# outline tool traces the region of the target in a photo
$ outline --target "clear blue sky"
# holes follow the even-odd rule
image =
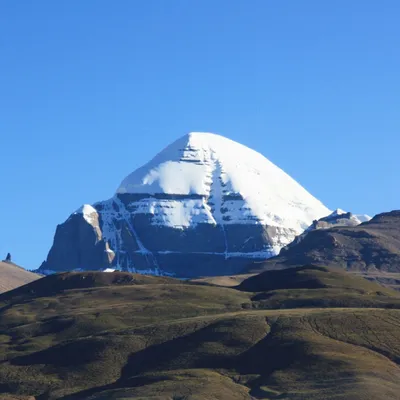
[[[398,0],[275,1],[269,0],[92,0],[50,1],[3,0],[0,5],[0,257],[10,250],[15,261],[30,269],[38,267],[51,246],[56,226],[83,203],[91,203],[111,197],[122,179],[172,141],[190,131],[209,131],[222,134],[258,150],[291,175],[329,207],[371,214],[399,208],[400,135],[400,4]]]

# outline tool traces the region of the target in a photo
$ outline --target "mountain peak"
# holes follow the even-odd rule
[[[206,141],[219,140],[226,140],[231,141],[230,139],[223,136],[222,135],[210,132],[206,132],[194,131],[183,136],[184,138],[188,138],[189,142],[191,140],[202,140]]]
[[[251,259],[262,259],[277,254],[281,248],[289,243],[315,220],[330,214],[329,210],[287,174],[258,152],[225,137],[212,133],[192,132],[180,138],[165,148],[147,163],[133,172],[124,179],[111,199],[96,203],[93,207],[85,205],[61,226],[57,229],[54,245],[40,270],[61,270],[67,264],[69,269],[113,268],[185,276],[212,275],[238,272]],[[68,257],[64,256],[67,247]]]
[[[165,148],[149,162],[126,177],[117,190],[117,194],[137,194],[203,197],[206,205],[199,204],[203,209],[203,213],[208,214],[207,220],[225,223],[239,223],[251,221],[272,226],[291,226],[295,231],[300,232],[309,226],[313,220],[331,213],[323,204],[312,196],[293,179],[261,154],[239,143],[219,135],[211,133],[192,132],[182,137]],[[196,215],[201,213],[197,207],[192,210]],[[219,210],[224,203],[223,213]]]
[[[221,151],[225,152],[229,149],[233,147],[237,149],[240,148],[244,148],[258,154],[256,151],[252,150],[245,146],[237,142],[222,135],[214,133],[208,132],[190,132],[179,139],[171,145],[187,141],[186,142],[189,147],[194,147],[200,149],[208,149],[211,151],[216,152]],[[223,146],[228,146],[227,148]]]
[[[223,165],[235,166],[237,170],[244,164],[253,164],[259,162],[270,162],[259,153],[226,137],[212,133],[200,132],[191,132],[173,142],[154,157],[151,161],[127,176],[118,188],[117,193],[148,193],[152,194],[163,193],[181,195],[195,194],[202,195],[208,195],[211,181],[212,170]]]

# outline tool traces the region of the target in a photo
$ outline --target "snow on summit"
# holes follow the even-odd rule
[[[92,206],[88,204],[85,204],[79,208],[75,213],[75,214],[79,213],[83,214],[84,219],[90,224],[94,223],[94,216],[97,216],[97,210]]]
[[[154,222],[171,226],[187,227],[200,222],[219,224],[227,224],[248,223],[290,228],[299,233],[309,226],[314,221],[331,213],[328,209],[288,175],[261,154],[247,147],[220,135],[209,133],[193,132],[182,137],[164,149],[149,162],[126,177],[117,190],[117,194],[148,194],[149,198],[144,201],[142,206],[155,216]],[[168,200],[153,199],[153,195],[170,195]],[[174,199],[173,196],[190,196],[186,200]],[[168,207],[162,207],[166,201],[170,202]]]
[[[53,245],[46,260],[39,269],[57,271],[75,269],[91,270],[120,269],[133,272],[190,277],[235,274],[243,270],[250,260],[262,260],[278,254],[281,248],[289,244],[315,221],[332,213],[328,209],[283,171],[258,152],[222,136],[210,133],[191,133],[182,137],[164,149],[149,162],[125,178],[112,198],[82,207],[65,221],[62,228],[57,229]]]

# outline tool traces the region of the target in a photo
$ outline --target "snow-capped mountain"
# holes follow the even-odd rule
[[[147,164],[133,172],[124,179],[111,199],[91,205],[84,205],[57,228],[53,246],[40,270],[55,270],[119,268],[139,272],[175,274],[184,277],[204,275],[230,274],[237,272],[252,258],[262,259],[275,255],[316,220],[332,213],[327,208],[284,172],[259,153],[224,137],[209,133],[191,133],[179,139],[163,150]]]

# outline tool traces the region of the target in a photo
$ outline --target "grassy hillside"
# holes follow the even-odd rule
[[[294,270],[290,276],[269,276],[250,277],[235,288],[118,273],[66,274],[44,278],[0,297],[0,392],[4,397],[26,399],[33,395],[36,400],[55,399],[343,399],[397,399],[400,391],[400,294],[363,279],[334,271],[309,266]],[[287,299],[311,299],[320,305],[310,309],[301,304],[292,309]],[[348,307],[350,297],[357,300],[357,307]],[[326,299],[332,302],[324,307]]]
[[[267,271],[260,274],[249,277],[240,284],[237,289],[249,292],[258,292],[252,297],[253,307],[270,308],[330,307],[372,307],[397,308],[399,304],[400,293],[376,283],[337,268],[330,268],[311,265],[301,267]]]

